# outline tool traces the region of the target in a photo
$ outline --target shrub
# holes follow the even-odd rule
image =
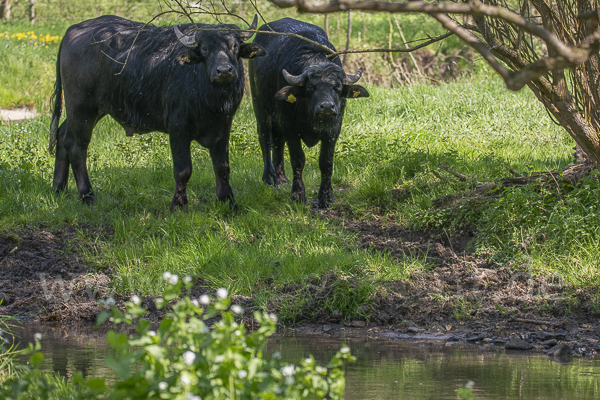
[[[117,308],[111,298],[103,302],[107,310],[99,315],[98,322],[102,323],[109,318],[115,325],[135,323],[135,334],[130,336],[113,329],[107,333],[107,341],[116,351],[116,358],[107,358],[105,363],[116,372],[116,382],[108,387],[104,377],[83,379],[79,374],[70,384],[78,386],[77,398],[205,400],[220,399],[342,399],[345,384],[343,367],[346,361],[354,361],[347,346],[342,347],[326,367],[317,365],[313,357],[306,358],[295,365],[282,363],[278,352],[268,359],[262,353],[267,340],[276,330],[276,316],[255,312],[254,317],[260,328],[248,333],[243,323],[236,321],[243,312],[239,305],[231,305],[226,289],[219,289],[213,299],[206,295],[194,300],[187,296],[180,298],[182,288],[189,289],[192,280],[186,277],[183,282],[175,275],[164,273],[168,284],[161,298],[156,299],[157,308],[167,308],[167,314],[153,331],[150,321],[142,317],[146,310],[141,307],[139,297],[134,296],[126,303],[124,312]],[[38,367],[43,357],[38,342],[35,347],[30,345],[31,367],[22,376],[6,380],[0,388],[0,398],[17,400],[34,398],[48,399],[54,387],[39,371]]]

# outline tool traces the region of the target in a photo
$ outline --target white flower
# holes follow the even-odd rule
[[[225,356],[223,355],[217,355],[215,358],[215,362],[218,363],[220,363],[224,361],[225,360]]]
[[[177,275],[171,275],[168,280],[169,284],[173,285],[177,284],[177,283],[179,279]]]
[[[319,366],[318,365],[315,369],[315,371],[319,374],[325,373],[327,370],[326,368]]]
[[[227,298],[228,294],[228,293],[227,289],[223,288],[219,288],[216,293],[218,298],[224,299]]]
[[[191,302],[195,307],[199,307],[200,304],[199,303],[197,299],[192,299]]]
[[[284,376],[292,376],[295,372],[295,368],[293,364],[289,364],[291,365],[287,365],[281,368],[281,371]]]
[[[340,351],[342,354],[346,354],[350,352],[350,348],[346,346],[345,346],[341,348]]]
[[[242,333],[241,330],[237,330],[233,333],[237,336],[241,336]]]
[[[231,309],[234,313],[239,315],[243,313],[244,311],[242,307],[238,305],[233,305],[232,304]]]
[[[141,301],[139,296],[135,295],[134,294],[131,298],[131,302],[132,302],[137,305],[139,305]]]
[[[168,387],[168,383],[163,381],[161,381],[160,383],[159,381],[158,387],[160,390],[164,390]]]
[[[36,333],[34,336],[35,341],[41,341],[42,339],[42,333]]]
[[[114,298],[110,297],[105,300],[104,301],[105,307],[108,308],[109,308],[115,304],[115,302]]]
[[[295,378],[293,376],[289,376],[285,378],[285,383],[288,385],[293,385],[291,384],[295,383]]]
[[[180,378],[181,383],[186,386],[189,385],[190,385],[191,381],[189,376],[186,374],[182,374]]]
[[[148,335],[152,337],[156,336],[156,332],[154,330],[150,330],[149,332],[148,330]]]
[[[162,276],[165,281],[167,281],[171,278],[172,274],[168,271],[164,272]]]
[[[204,305],[208,305],[210,301],[210,299],[208,295],[204,294],[199,297],[199,299],[200,303]]]
[[[312,364],[312,359],[310,358],[306,358],[305,361],[306,364]]]
[[[183,353],[183,359],[186,365],[190,366],[193,364],[196,357],[196,355],[194,352],[190,351],[185,351],[187,352]]]
[[[186,396],[186,400],[202,400],[202,398],[200,396],[192,394],[193,393],[188,393]]]
[[[240,379],[244,379],[246,378],[248,374],[247,371],[243,370],[239,370],[241,371],[238,371],[238,376]]]
[[[281,359],[281,353],[278,351],[277,351],[273,353],[272,358],[275,359]]]
[[[187,284],[191,283],[192,282],[192,278],[188,275],[187,274],[184,278],[184,283]]]
[[[269,316],[270,319],[276,323],[278,320],[278,318],[276,314],[272,313],[270,313]]]
[[[164,299],[159,297],[155,299],[155,302],[158,307],[162,307],[162,306],[164,303]]]

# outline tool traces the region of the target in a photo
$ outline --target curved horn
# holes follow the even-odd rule
[[[253,21],[249,27],[246,29],[249,31],[242,31],[241,34],[241,41],[245,41],[251,38],[254,34],[254,32],[247,32],[250,31],[254,31],[257,29],[258,17],[258,16],[259,15],[255,14]]]
[[[351,85],[357,82],[361,77],[363,72],[363,68],[361,66],[358,71],[354,74],[349,74],[351,75],[346,74],[343,84],[346,85]]]
[[[174,26],[174,31],[179,41],[183,44],[188,47],[196,47],[198,46],[198,42],[195,37],[195,34],[189,35],[191,34],[184,34],[179,30],[177,26]]]
[[[295,86],[304,86],[304,81],[303,83],[304,78],[304,74],[303,74],[296,76],[292,75],[289,73],[284,69],[283,68],[282,72],[285,79],[290,85]]]

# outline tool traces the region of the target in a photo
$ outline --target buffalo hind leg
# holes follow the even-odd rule
[[[229,155],[229,135],[224,135],[209,151],[213,165],[216,182],[216,194],[219,201],[225,202],[229,201],[229,205],[231,209],[236,209],[238,208],[235,202],[232,189],[229,183],[230,174]]]
[[[173,159],[174,169],[175,191],[169,211],[173,212],[177,209],[187,209],[188,202],[186,190],[188,182],[192,174],[192,165],[190,148],[191,142],[188,140],[183,140],[170,137],[170,143]]]
[[[69,167],[70,165],[68,157],[68,151],[64,145],[67,128],[67,119],[60,126],[58,131],[56,148],[54,176],[52,188],[54,192],[59,193],[64,191],[67,189],[69,174]]]
[[[64,143],[68,157],[68,161],[71,166],[78,190],[79,198],[89,205],[95,200],[95,198],[89,178],[87,167],[87,153],[92,134],[96,121],[96,117],[89,118],[89,113],[87,118],[78,116],[77,118],[70,118],[67,125]],[[65,173],[62,169],[59,173]]]
[[[293,137],[288,142],[288,147],[293,174],[292,191],[292,201],[306,202],[305,187],[302,179],[302,175],[305,163],[305,155],[302,148],[302,144],[299,137]]]
[[[272,134],[273,159],[273,163],[275,174],[278,180],[285,183],[289,182],[289,179],[286,177],[284,167],[284,155],[285,143],[284,138],[280,131],[275,127],[273,127]]]
[[[319,166],[321,174],[321,182],[318,194],[318,208],[328,208],[328,202],[335,202],[333,195],[331,180],[333,168],[333,164],[334,152],[336,140],[334,139],[323,139],[321,143],[321,149],[319,159]]]
[[[263,158],[263,166],[264,164],[262,180],[265,184],[278,186],[278,181],[271,158],[271,139],[272,135],[271,126],[271,120],[265,121],[257,121],[257,127],[260,145]]]

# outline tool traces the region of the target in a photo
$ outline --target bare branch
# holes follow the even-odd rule
[[[453,32],[448,32],[448,33],[434,37],[427,41],[413,47],[409,47],[397,49],[377,49],[355,50],[343,51],[335,53],[335,55],[344,54],[369,53],[377,52],[386,53],[409,53],[425,47],[429,45],[442,40],[454,34]]]
[[[547,45],[555,49],[557,54],[567,59],[578,56],[572,50],[546,29],[529,21],[520,15],[502,7],[484,4],[478,0],[471,0],[466,3],[429,3],[422,1],[412,1],[401,3],[378,1],[363,1],[337,0],[326,3],[315,3],[311,0],[268,0],[281,8],[296,7],[300,13],[327,13],[354,10],[396,13],[422,13],[433,15],[446,13],[455,14],[466,14],[476,16],[486,16],[504,20],[545,41]]]

